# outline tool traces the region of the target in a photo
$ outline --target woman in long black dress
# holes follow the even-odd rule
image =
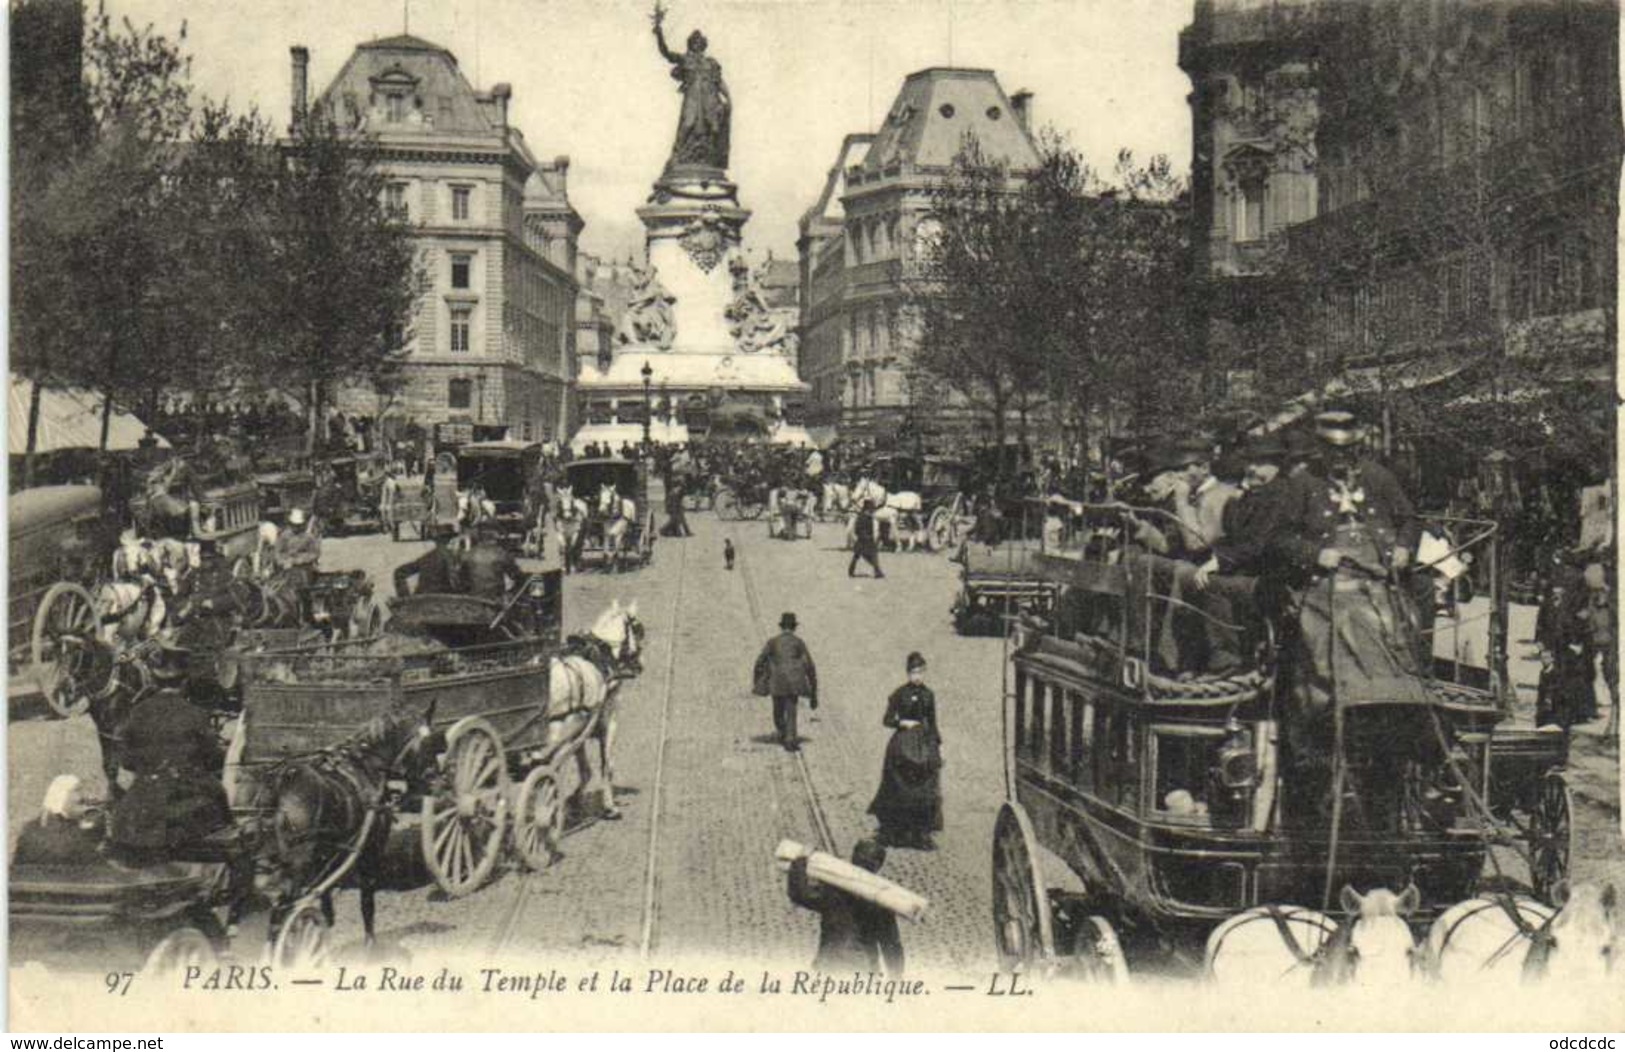
[[[881,843],[932,850],[931,834],[942,829],[940,782],[941,754],[934,695],[924,684],[925,660],[917,651],[907,658],[908,681],[890,695],[882,724],[895,730],[887,747],[880,786],[868,811],[879,819]]]

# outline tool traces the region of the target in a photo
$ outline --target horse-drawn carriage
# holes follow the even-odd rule
[[[656,511],[649,497],[649,468],[645,461],[634,462],[615,458],[599,458],[574,461],[565,466],[565,483],[559,493],[555,518],[560,526],[567,570],[593,560],[619,571],[628,559],[644,566],[652,561],[657,531]]]
[[[257,474],[254,479],[259,495],[259,519],[281,525],[286,523],[288,513],[294,508],[312,509],[316,499],[317,481],[315,473],[306,469],[295,468]]]
[[[769,486],[765,480],[754,475],[742,475],[727,480],[716,486],[712,502],[719,520],[752,521],[761,517],[768,507],[769,499]]]
[[[1012,618],[1025,615],[1046,617],[1051,614],[1060,586],[1039,564],[1035,547],[1022,542],[1008,542],[995,546],[966,543],[960,556],[960,590],[950,611],[957,631],[963,635],[1001,635]]]
[[[1496,675],[1487,689],[1435,678],[1420,658],[1417,622],[1398,615],[1407,586],[1347,564],[1304,589],[1288,643],[1280,645],[1268,619],[1250,627],[1251,661],[1222,675],[1165,666],[1154,642],[1167,616],[1202,618],[1202,611],[1167,588],[1166,568],[1124,544],[1134,525],[1159,513],[1116,505],[1079,505],[1063,537],[1046,536],[1039,568],[1059,592],[1052,614],[1024,621],[1012,635],[1004,713],[1007,797],[996,822],[992,848],[996,945],[1004,968],[1053,969],[1112,979],[1125,977],[1130,954],[1143,953],[1225,978],[1227,954],[1250,946],[1283,981],[1354,967],[1362,926],[1378,912],[1413,945],[1410,929],[1515,876],[1501,872],[1509,848],[1525,856],[1528,893],[1550,903],[1567,871],[1569,823],[1562,734],[1500,729],[1508,711]],[[1504,912],[1532,932],[1552,910],[1526,893],[1504,898]],[[1061,860],[1071,879],[1057,883],[1045,872],[1040,847]],[[1437,626],[1419,632],[1428,643],[1444,635]],[[1393,657],[1415,643],[1415,661]],[[1479,538],[1493,545],[1493,524]]]
[[[850,491],[851,501],[859,507],[866,502],[874,504],[878,541],[883,547],[912,549],[922,545],[930,551],[955,550],[968,535],[973,521],[963,489],[968,480],[969,468],[959,461],[944,457],[889,454],[876,457]]]
[[[107,571],[107,556],[115,547],[109,518],[104,511],[101,489],[91,486],[49,486],[13,493],[8,502],[9,562],[8,611],[8,697],[38,691],[57,714],[67,716],[83,710],[88,701],[70,689],[68,677],[74,640],[95,636],[99,619],[92,594]]]
[[[567,825],[567,802],[592,783],[586,746],[598,741],[601,814],[617,818],[609,759],[615,728],[615,699],[619,681],[638,672],[642,630],[633,607],[611,606],[587,635],[560,641],[561,591],[557,573],[534,575],[507,605],[466,595],[417,595],[397,600],[388,635],[378,639],[263,652],[248,663],[239,761],[229,773],[238,810],[263,816],[277,810],[281,769],[298,758],[330,749],[381,717],[422,723],[431,730],[425,765],[388,809],[419,814],[419,841],[424,862],[439,887],[451,896],[466,895],[485,883],[508,848],[532,869],[550,865]],[[387,823],[381,802],[331,800],[331,814],[374,815]],[[364,894],[376,860],[364,857],[356,863]],[[338,831],[338,842],[361,838],[351,829]],[[577,782],[571,791],[569,761],[574,760]],[[307,792],[345,793],[330,787]]]
[[[380,496],[386,472],[386,460],[382,453],[348,454],[331,458],[319,468],[320,484],[314,499],[315,512],[325,531],[332,535],[375,531],[383,527]]]
[[[517,550],[535,527],[543,507],[540,468],[543,448],[540,443],[503,440],[467,444],[457,449],[456,472],[463,523],[467,525],[482,524],[496,528],[502,543]]]

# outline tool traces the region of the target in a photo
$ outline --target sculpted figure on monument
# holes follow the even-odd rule
[[[730,142],[731,98],[724,82],[720,64],[707,54],[708,40],[698,29],[688,36],[686,52],[679,54],[670,50],[662,33],[666,10],[657,0],[651,17],[657,46],[663,58],[672,64],[671,76],[679,82],[683,100],[676,134],[666,170],[681,166],[703,166],[725,171],[728,165]]]
[[[787,320],[775,314],[761,289],[759,282],[744,259],[736,259],[730,264],[735,298],[725,311],[731,335],[735,338],[737,349],[743,353],[753,353],[765,350],[780,352],[787,351],[787,342],[792,335]]]
[[[617,341],[623,345],[654,345],[663,350],[669,350],[675,338],[675,320],[672,306],[676,300],[658,280],[655,268],[634,267],[635,286],[617,333]]]

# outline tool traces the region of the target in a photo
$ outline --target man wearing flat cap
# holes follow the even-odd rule
[[[821,919],[818,950],[812,967],[828,972],[879,971],[883,962],[887,975],[896,978],[903,974],[905,959],[895,914],[883,906],[866,900],[841,888],[818,881],[808,874],[808,858],[804,856],[791,861],[788,879],[788,895],[798,905],[818,913]],[[886,848],[868,839],[857,842],[850,858],[854,865],[877,874],[886,859]]]
[[[775,730],[785,750],[793,752],[800,748],[797,730],[798,698],[808,696],[811,709],[817,710],[818,697],[816,668],[806,644],[794,633],[798,625],[794,612],[785,612],[780,619],[780,633],[767,641],[757,659],[753,671],[753,688],[757,696],[772,696]]]

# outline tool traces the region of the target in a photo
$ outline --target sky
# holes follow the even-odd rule
[[[734,99],[731,170],[743,205],[754,212],[744,238],[754,250],[794,259],[798,217],[815,202],[845,134],[873,130],[910,72],[940,64],[993,69],[1007,93],[1034,91],[1035,128],[1053,125],[1098,168],[1109,170],[1120,147],[1143,159],[1160,152],[1185,172],[1190,158],[1189,82],[1177,65],[1177,33],[1191,18],[1188,0],[668,0],[667,41],[677,50],[693,28],[704,29]],[[202,95],[261,110],[282,131],[291,105],[289,47],[300,43],[311,50],[311,94],[325,90],[357,43],[408,31],[449,49],[476,90],[506,81],[514,88],[510,116],[538,158],[570,157],[570,198],[586,222],[582,249],[608,258],[641,255],[642,229],[633,211],[644,203],[669,151],[681,99],[649,32],[649,4],[612,0],[259,0],[107,0],[109,13],[175,35],[184,21],[194,86]]]

